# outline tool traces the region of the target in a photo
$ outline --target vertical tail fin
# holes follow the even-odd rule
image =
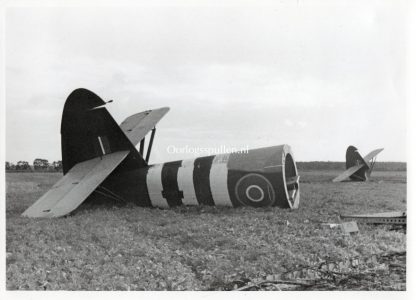
[[[356,180],[363,181],[367,180],[368,176],[368,171],[370,168],[368,164],[359,153],[357,148],[353,146],[349,146],[347,149],[346,156],[346,168],[349,169],[352,167],[362,165],[362,167],[360,168],[350,176],[351,181],[352,180]]]
[[[135,156],[136,160],[141,167],[147,165],[136,149],[106,109],[102,107],[105,103],[99,96],[88,90],[80,88],[73,91],[68,97],[65,104],[62,117],[61,128],[61,137],[62,159],[63,171],[65,175],[72,167],[78,163],[118,151],[130,151],[130,155]]]
[[[368,165],[367,163],[359,153],[357,148],[353,146],[349,146],[347,149],[346,154],[346,167],[347,169],[354,166],[361,164]]]

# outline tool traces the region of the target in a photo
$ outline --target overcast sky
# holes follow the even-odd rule
[[[119,123],[131,114],[153,108],[168,106],[172,109],[159,124],[151,160],[157,162],[193,157],[192,154],[170,154],[167,150],[168,145],[195,147],[259,147],[286,144],[291,146],[297,161],[322,160],[344,161],[347,146],[353,144],[364,154],[375,148],[385,147],[378,159],[384,161],[406,161],[406,106],[405,91],[407,27],[406,2],[392,1],[307,1],[277,1],[271,6],[250,5],[208,6],[196,5],[116,7],[24,7],[8,8],[6,12],[6,161],[29,160],[39,157],[51,161],[61,159],[59,129],[64,102],[71,91],[80,87],[90,89],[105,100],[115,99],[106,107]]]

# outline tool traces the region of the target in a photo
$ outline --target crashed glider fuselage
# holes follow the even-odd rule
[[[64,177],[59,181],[44,195],[22,214],[26,217],[59,217],[70,213],[92,195],[124,202],[132,202],[140,206],[171,207],[182,205],[192,205],[251,206],[255,207],[274,206],[285,208],[297,208],[299,204],[299,178],[293,154],[288,145],[283,145],[250,150],[243,152],[217,155],[153,165],[148,164],[149,157],[157,123],[167,112],[170,108],[163,108],[142,112],[129,117],[119,126],[104,107],[105,101],[87,89],[77,89],[71,93],[65,104],[62,118],[61,131],[62,160]],[[144,159],[144,142],[147,134],[151,134],[147,155]],[[140,152],[135,148],[140,142]]]

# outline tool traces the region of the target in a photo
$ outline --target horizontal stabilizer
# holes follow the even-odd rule
[[[150,131],[151,131],[164,115],[169,111],[169,107],[165,107],[157,109],[150,110],[135,114],[125,119],[120,125],[121,128],[133,145],[137,145],[146,135]]]
[[[29,217],[58,217],[66,215],[74,210],[87,198],[128,155],[130,151],[119,151],[79,163],[70,169],[63,178],[60,179],[52,188],[25,211],[22,215]]]
[[[379,148],[381,149],[377,149],[372,151],[363,158],[367,163],[368,164],[372,158],[373,159],[376,156],[385,149],[383,148]]]
[[[335,178],[334,177],[333,182],[340,182],[345,180],[355,173],[363,167],[365,166],[364,164],[361,164],[351,167],[341,174]]]

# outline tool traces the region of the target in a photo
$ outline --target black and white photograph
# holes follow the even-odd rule
[[[411,166],[410,133],[411,108],[410,91],[411,1],[376,0],[372,1],[322,0],[242,1],[46,1],[6,1],[2,8],[2,157],[5,166],[2,183],[5,296],[14,298],[17,292],[39,291],[29,297],[42,298],[49,290],[72,296],[72,291],[121,291],[140,297],[145,292],[177,291],[208,292],[205,296],[234,297],[276,297],[289,290],[292,297],[339,291],[368,292],[389,292],[389,297],[410,298],[407,215],[412,193],[408,188],[408,170]],[[167,293],[168,298],[182,294]]]

